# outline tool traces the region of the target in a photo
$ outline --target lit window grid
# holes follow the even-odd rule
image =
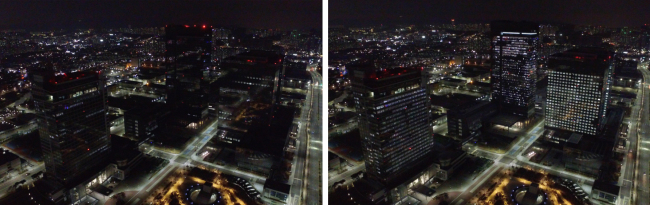
[[[598,125],[604,115],[608,93],[605,93],[607,89],[603,89],[603,77],[575,73],[556,71],[549,71],[549,82],[547,95],[546,118],[546,126],[586,134],[594,135],[597,133]]]
[[[422,88],[418,88],[400,93],[385,96],[378,99],[365,97],[359,93],[355,93],[355,101],[358,101],[357,108],[358,111],[367,110],[366,114],[361,114],[360,119],[359,126],[363,141],[364,155],[368,169],[380,176],[391,176],[392,173],[397,173],[403,171],[411,165],[416,163],[427,154],[430,153],[430,148],[433,143],[430,131],[430,124],[428,114],[429,103],[426,90]],[[386,141],[382,142],[377,137],[391,131],[395,131],[395,134]]]
[[[495,61],[495,66],[492,72],[493,100],[494,99],[502,103],[514,105],[521,107],[528,107],[534,98],[536,87],[536,61],[538,36],[513,36],[503,35],[501,36],[496,36],[493,41],[493,58]]]

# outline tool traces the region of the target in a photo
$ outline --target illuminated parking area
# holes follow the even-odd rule
[[[555,182],[554,177],[543,171],[526,168],[518,168],[516,169],[508,169],[496,174],[486,182],[484,186],[477,190],[474,196],[470,199],[470,203],[475,204],[498,204],[504,202],[501,204],[527,204],[522,202],[523,196],[531,187],[531,185],[535,186],[539,191],[536,193],[540,194],[532,200],[526,201],[536,205],[538,201],[541,204],[580,204],[580,200],[567,189],[562,187],[559,182]]]
[[[261,201],[255,199],[246,194],[245,190],[230,181],[231,176],[223,174],[217,170],[210,169],[193,168],[189,170],[184,169],[178,170],[164,179],[160,185],[154,189],[146,199],[144,204],[171,205],[177,204],[186,205],[219,205],[252,204],[261,204]],[[204,191],[207,198],[202,198],[200,192]]]

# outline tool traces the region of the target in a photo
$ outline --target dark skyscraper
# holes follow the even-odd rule
[[[67,190],[78,185],[96,174],[107,165],[110,151],[110,140],[106,120],[105,92],[102,81],[97,73],[84,71],[75,73],[57,74],[53,72],[34,73],[32,77],[32,90],[39,129],[40,138],[47,178],[51,185],[56,189],[64,188]],[[84,189],[78,189],[64,194],[67,200],[75,201],[86,194]]]
[[[181,115],[187,117],[189,122],[196,122],[207,117],[208,113],[209,88],[209,84],[212,79],[211,71],[212,31],[210,26],[200,25],[169,25],[165,27],[165,35],[166,47],[165,58],[167,67],[166,84],[168,90],[167,97],[167,103],[173,108],[179,111]]]
[[[538,37],[538,24],[527,22],[519,22],[495,21],[490,24],[492,40],[492,57],[494,61],[491,77],[492,89],[492,98],[499,106],[502,113],[507,110],[507,114],[512,114],[526,118],[531,117],[534,113],[534,97],[536,89],[536,76]]]
[[[585,134],[596,135],[604,125],[606,119],[605,116],[610,95],[610,89],[612,82],[613,63],[614,59],[614,53],[600,49],[575,49],[553,55],[549,61],[549,68],[546,115],[545,126],[547,127]]]
[[[361,137],[363,154],[366,167],[366,173],[372,178],[385,184],[403,183],[394,180],[410,176],[403,176],[417,165],[432,161],[427,159],[432,151],[433,142],[432,127],[429,116],[430,104],[426,84],[420,68],[396,69],[392,70],[376,69],[372,66],[350,66],[353,73],[352,78],[352,90],[359,119],[359,129]]]

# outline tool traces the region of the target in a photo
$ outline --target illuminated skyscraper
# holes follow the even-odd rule
[[[431,161],[427,159],[432,151],[433,142],[432,131],[432,125],[430,121],[430,103],[426,84],[420,68],[412,68],[404,69],[398,68],[391,70],[378,70],[371,66],[350,66],[353,73],[352,82],[352,90],[359,119],[359,129],[361,137],[364,159],[368,176],[385,184],[394,183],[397,178],[404,178],[405,173],[414,169],[414,167]]]
[[[612,73],[613,69],[614,53],[605,50],[597,49],[575,49],[553,55],[549,61],[549,68],[547,100],[545,127],[592,135],[597,135],[604,125],[607,106],[610,96],[610,89],[612,82]]]
[[[85,188],[77,186],[95,177],[101,170],[107,166],[110,149],[110,141],[106,119],[106,106],[104,85],[98,74],[94,72],[79,72],[56,75],[51,71],[42,73],[34,72],[32,79],[32,91],[39,130],[41,144],[45,166],[45,174],[49,183],[55,191],[63,194],[51,196],[56,201],[66,201],[71,204],[87,194]]]
[[[502,113],[512,114],[526,118],[531,117],[534,113],[534,97],[536,89],[536,67],[537,49],[539,40],[538,35],[538,24],[534,23],[526,22],[495,21],[490,24],[491,28],[492,44],[492,56],[494,63],[491,75],[492,93],[492,98],[499,106]]]

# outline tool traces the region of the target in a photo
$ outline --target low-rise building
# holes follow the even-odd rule
[[[497,113],[496,106],[492,103],[488,101],[471,101],[460,105],[448,110],[447,118],[448,136],[460,139],[464,142],[468,141],[481,135],[481,128],[483,127],[483,123],[490,117]]]
[[[616,204],[617,200],[618,200],[618,196],[620,189],[620,187],[616,185],[599,180],[596,180],[593,185],[593,186],[591,194],[591,198],[596,200],[602,202],[609,204]]]
[[[455,150],[453,151],[449,151],[441,153],[438,157],[438,164],[440,168],[437,172],[436,177],[442,180],[447,180],[449,176],[461,166],[467,159],[467,152],[460,150]]]
[[[132,109],[128,110],[125,114],[124,118],[125,136],[136,139],[140,141],[153,137],[154,137],[156,131],[161,124],[161,118],[167,115],[169,112],[161,105],[151,104],[153,105],[142,106],[138,106]]]
[[[569,171],[575,172],[592,177],[596,177],[600,174],[600,169],[606,157],[610,155],[613,147],[613,139],[598,138],[595,136],[572,133],[563,148],[563,160],[565,164],[565,169]]]
[[[613,86],[616,86],[626,88],[638,89],[641,85],[642,75],[638,69],[637,70],[638,63],[637,61],[618,59],[615,65],[615,71],[613,77]]]
[[[271,200],[272,204],[288,204],[290,201],[290,192],[291,186],[287,184],[284,183],[271,180],[266,180],[264,184],[264,186],[262,196],[267,199]]]

